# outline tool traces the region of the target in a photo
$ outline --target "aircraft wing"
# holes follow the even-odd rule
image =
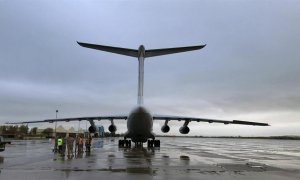
[[[6,124],[22,124],[39,123],[45,123],[62,122],[78,121],[82,121],[84,120],[88,121],[93,120],[99,120],[97,121],[104,120],[125,120],[129,117],[127,116],[119,115],[121,116],[104,116],[86,117],[82,117],[68,118],[50,119],[42,120],[32,121],[14,122],[6,122]]]
[[[229,124],[236,124],[245,125],[262,126],[268,126],[270,125],[266,123],[254,122],[247,121],[235,120],[230,121],[228,120],[220,120],[214,119],[198,118],[190,117],[172,116],[168,116],[154,115],[153,118],[153,120],[164,120],[171,121],[169,120],[186,121],[190,122],[194,121],[199,122],[218,123],[222,123],[226,125]]]

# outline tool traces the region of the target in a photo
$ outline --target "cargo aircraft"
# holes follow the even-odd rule
[[[143,100],[144,74],[144,62],[146,58],[189,51],[198,50],[203,48],[207,45],[202,45],[185,47],[181,47],[161,49],[154,49],[146,50],[144,46],[140,45],[138,49],[131,49],[116,47],[107,46],[77,42],[82,47],[94,49],[127,56],[133,57],[138,59],[138,92],[137,105],[128,115],[116,116],[104,116],[84,117],[53,119],[49,119],[38,121],[28,121],[16,123],[15,124],[25,123],[61,122],[80,121],[84,120],[89,121],[90,125],[88,129],[91,134],[96,132],[95,120],[109,120],[112,124],[107,128],[111,133],[115,133],[117,129],[115,122],[117,120],[127,120],[127,131],[124,136],[124,140],[119,140],[119,147],[131,147],[131,140],[137,145],[141,145],[146,142],[147,142],[148,147],[160,147],[160,140],[155,140],[155,136],[153,132],[153,121],[164,121],[164,125],[160,128],[163,133],[168,133],[170,129],[168,122],[174,120],[183,121],[183,126],[178,130],[182,134],[188,134],[190,130],[188,126],[190,122],[200,122],[229,124],[251,125],[256,126],[269,126],[269,124],[265,123],[234,120],[223,120],[192,117],[176,116],[154,115],[150,113],[144,105]]]

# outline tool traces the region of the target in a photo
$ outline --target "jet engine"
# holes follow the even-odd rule
[[[111,124],[108,128],[108,130],[112,133],[116,132],[117,128],[114,124]]]
[[[181,128],[180,126],[179,132],[182,134],[188,134],[190,130],[188,126],[182,126]]]
[[[95,133],[97,129],[96,127],[91,125],[88,129],[90,133]]]
[[[162,132],[164,133],[168,133],[170,129],[171,128],[167,125],[163,125],[161,129]]]

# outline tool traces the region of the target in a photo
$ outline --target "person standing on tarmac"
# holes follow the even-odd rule
[[[67,153],[68,157],[73,157],[74,156],[73,152],[74,142],[74,138],[69,135],[66,140],[67,142],[66,141],[67,146],[68,154]]]
[[[78,149],[78,153],[82,153],[83,151],[83,140],[82,135],[79,136]]]
[[[79,149],[79,134],[76,135],[75,144],[75,155],[78,153]]]
[[[57,140],[58,152],[61,153],[62,153],[63,149],[62,150],[63,141],[61,137],[59,136]]]
[[[67,137],[65,137],[63,138],[62,147],[62,154],[64,157],[66,150],[66,146],[67,144],[66,143]]]
[[[91,146],[92,138],[90,134],[89,133],[85,143],[86,148],[86,152],[90,152],[91,150]]]

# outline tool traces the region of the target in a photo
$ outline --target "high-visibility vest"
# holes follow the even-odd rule
[[[60,146],[64,143],[63,142],[61,138],[60,138],[58,139],[57,140],[57,145]]]

